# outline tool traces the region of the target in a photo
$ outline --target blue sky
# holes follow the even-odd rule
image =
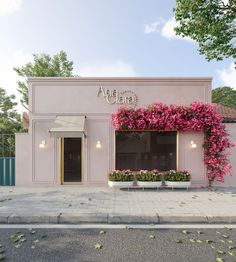
[[[65,49],[69,59],[74,61],[74,73],[81,76],[213,76],[213,88],[222,85],[230,85],[236,89],[236,72],[233,66],[233,61],[229,59],[222,62],[207,62],[204,57],[199,55],[197,50],[198,46],[194,41],[176,37],[173,30],[175,24],[173,10],[175,4],[174,0],[90,0],[0,0],[0,86],[6,88],[9,93],[16,93],[16,82],[18,78],[12,70],[12,66],[19,66],[33,59],[31,54],[44,52],[53,54]]]

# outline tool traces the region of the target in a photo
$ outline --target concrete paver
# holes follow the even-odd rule
[[[96,187],[63,186],[59,187],[38,187],[32,188],[10,187],[0,187],[0,223],[69,223],[73,224],[80,223],[144,223],[142,224],[155,223],[236,223],[236,188],[220,188],[215,191],[210,191],[206,189],[173,190],[145,190],[133,189],[129,191],[125,190],[115,190],[105,187]]]

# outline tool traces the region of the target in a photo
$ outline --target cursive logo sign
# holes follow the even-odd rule
[[[101,95],[103,96],[107,103],[112,105],[113,104],[127,105],[131,105],[136,106],[137,104],[137,96],[133,91],[129,90],[120,92],[116,89],[106,89],[101,86],[99,89],[97,96],[99,97]]]

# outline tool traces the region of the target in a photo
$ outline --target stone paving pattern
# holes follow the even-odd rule
[[[143,190],[139,189],[123,190],[113,189],[106,187],[62,186],[60,187],[37,187],[33,188],[9,187],[0,187],[0,223],[61,223],[65,224],[90,223],[142,223],[146,224],[153,223],[236,223],[236,188],[221,188],[211,192],[207,189],[176,189],[173,191],[169,189],[152,190],[148,189]]]

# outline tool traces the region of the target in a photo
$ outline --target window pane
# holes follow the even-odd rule
[[[176,132],[155,132],[151,131],[139,132],[134,132],[130,131],[128,132],[116,132],[116,169],[129,169],[133,170],[148,169],[157,169],[161,171],[173,169],[176,169]]]

